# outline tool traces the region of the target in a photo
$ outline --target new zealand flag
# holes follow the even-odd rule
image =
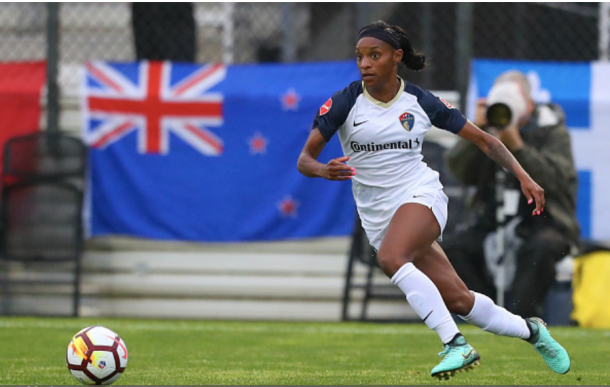
[[[322,64],[254,65],[225,66],[218,64],[201,65],[160,62],[120,63],[91,62],[85,65],[83,95],[84,139],[90,147],[88,197],[86,205],[87,229],[90,236],[118,234],[157,239],[226,242],[231,241],[272,240],[325,236],[348,235],[352,230],[355,212],[350,183],[305,178],[296,171],[297,158],[310,130],[315,113],[331,95],[360,77],[356,65],[352,61]],[[332,139],[319,159],[324,162],[342,155],[339,141]]]

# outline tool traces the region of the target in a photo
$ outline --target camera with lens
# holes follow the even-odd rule
[[[514,82],[502,82],[494,85],[489,92],[487,99],[487,108],[486,115],[487,125],[502,129],[512,124],[516,124],[522,116],[526,113],[527,107],[527,102],[523,95],[519,84]]]

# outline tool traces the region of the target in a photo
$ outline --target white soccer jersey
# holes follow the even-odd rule
[[[334,94],[320,109],[314,120],[313,127],[318,128],[327,142],[337,131],[345,157],[349,155],[348,165],[355,168],[357,174],[352,181],[369,186],[386,187],[415,184],[431,171],[422,161],[421,149],[425,135],[432,125],[456,133],[460,131],[466,122],[466,118],[456,109],[428,91],[400,79],[402,92],[398,93],[394,99],[387,103],[383,103],[374,99],[364,88],[361,81],[354,82],[344,89]]]

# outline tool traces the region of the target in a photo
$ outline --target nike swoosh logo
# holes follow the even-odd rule
[[[466,354],[464,354],[462,353],[463,358],[467,361],[469,361],[473,354],[473,349],[472,349]]]
[[[414,195],[413,198],[423,197],[425,195]]]
[[[425,322],[429,316],[434,312],[432,311],[430,311],[427,316],[423,319],[423,322]]]
[[[120,341],[113,337],[107,335],[103,335],[111,339],[117,343],[124,351],[124,356],[121,358],[126,359],[127,359],[127,350],[126,348]]]
[[[364,121],[357,123],[354,121],[354,127],[356,127],[369,121],[367,120],[365,121]]]

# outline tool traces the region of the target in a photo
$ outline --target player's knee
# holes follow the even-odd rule
[[[377,259],[380,267],[385,274],[391,277],[405,264],[411,262],[416,262],[418,257],[422,254],[419,254],[415,251],[411,251],[403,253],[399,253],[388,251],[382,248],[381,248],[377,254]]]
[[[468,315],[472,309],[474,304],[474,296],[471,292],[467,291],[459,291],[452,294],[450,298],[445,300],[448,309],[451,313],[459,315],[464,316]]]
[[[377,254],[377,261],[381,269],[387,276],[391,278],[398,270],[402,266],[398,260],[396,259],[396,255],[390,254],[381,249]]]

